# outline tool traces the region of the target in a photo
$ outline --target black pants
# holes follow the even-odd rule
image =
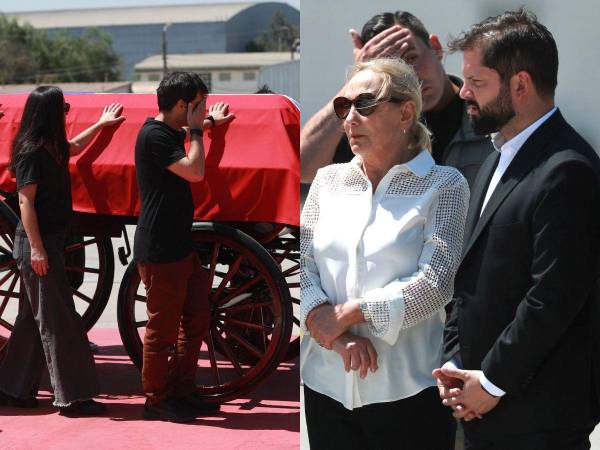
[[[468,431],[465,431],[465,450],[589,450],[591,446],[589,439],[590,434],[594,429],[593,425],[576,429],[554,431],[545,433],[535,433],[524,435],[507,437],[499,434],[494,438],[490,437],[485,439],[470,437]]]
[[[8,344],[5,358],[0,363],[0,391],[18,398],[28,398],[37,394],[44,367],[47,366],[55,397],[54,406],[67,406],[73,401],[90,399],[98,394],[99,388],[94,361],[81,318],[77,313],[73,301],[71,288],[65,271],[64,250],[64,234],[42,236],[45,249],[48,255],[49,267],[48,273],[40,278],[31,267],[31,249],[27,236],[17,231],[14,244],[14,253],[23,283],[24,290],[21,300],[19,312]]]
[[[351,410],[344,408],[342,404],[305,386],[304,390],[305,410],[308,435],[311,450],[445,450],[454,450],[455,423],[450,408],[442,406],[436,387],[428,388],[414,396],[398,401],[374,404]]]

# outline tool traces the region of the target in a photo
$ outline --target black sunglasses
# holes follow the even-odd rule
[[[64,104],[64,112],[67,113],[70,111],[70,104],[66,102]]]
[[[361,93],[353,101],[345,97],[338,97],[333,100],[333,106],[336,116],[341,119],[346,119],[350,112],[352,105],[353,105],[358,113],[363,116],[367,116],[373,113],[378,105],[386,102],[399,103],[403,101],[403,99],[394,97],[378,100],[374,94],[370,93]]]

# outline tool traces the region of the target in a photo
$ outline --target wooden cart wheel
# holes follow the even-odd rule
[[[17,268],[16,263],[12,255],[15,229],[19,219],[9,206],[0,200],[0,359],[2,356],[3,350],[10,336],[19,305],[19,272]]]
[[[299,229],[295,228],[287,235],[280,236],[265,245],[266,249],[280,266],[282,273],[286,280],[286,283],[290,291],[290,297],[292,302],[293,312],[293,322],[295,326],[299,328],[300,324],[299,318],[300,310],[300,284],[299,275],[300,271],[299,234]],[[289,361],[298,357],[300,349],[300,336],[293,334],[284,360]]]
[[[114,272],[114,257],[111,240],[107,237],[77,237],[69,236],[65,248],[65,258],[67,275],[72,285],[73,298],[77,311],[81,314],[86,330],[90,330],[102,313],[108,301],[112,287]],[[19,218],[10,207],[0,201],[0,353],[10,336],[19,307],[20,277],[16,263],[12,255],[15,231]]]
[[[292,308],[285,280],[276,263],[262,246],[243,232],[219,223],[194,224],[193,240],[203,265],[209,273],[212,284],[210,301],[212,317],[209,334],[200,355],[197,382],[200,392],[211,401],[222,402],[237,398],[255,389],[275,370],[286,354],[292,327]],[[142,357],[142,339],[147,319],[144,290],[134,263],[130,263],[120,287],[118,303],[118,324],[124,345],[133,362],[140,368]]]

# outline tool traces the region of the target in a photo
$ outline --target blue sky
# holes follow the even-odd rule
[[[12,0],[0,0],[0,12],[13,12],[36,11],[64,9],[77,9],[128,6],[170,5],[183,4],[218,3],[231,3],[233,0],[209,0],[205,1],[201,0],[54,0],[50,2],[47,0],[26,0],[21,2]],[[300,8],[300,0],[276,0],[289,4],[298,9]],[[274,0],[245,0],[257,2],[272,1]]]

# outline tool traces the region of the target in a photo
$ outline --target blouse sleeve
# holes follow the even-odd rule
[[[454,287],[454,278],[460,262],[463,240],[464,228],[469,201],[469,191],[467,181],[457,173],[451,182],[440,188],[438,197],[431,206],[424,231],[424,245],[418,261],[418,270],[409,276],[394,280],[384,287],[371,290],[365,293],[360,301],[360,307],[372,334],[391,345],[395,343],[401,330],[411,327],[430,317],[451,301]]]
[[[325,169],[321,169],[317,174],[312,184],[301,214],[300,231],[300,282],[301,292],[300,315],[300,325],[302,330],[306,332],[306,326],[305,321],[309,312],[316,307],[329,301],[321,286],[319,271],[314,259],[314,250],[313,241],[314,231],[319,220],[319,192],[322,184],[321,181]]]

